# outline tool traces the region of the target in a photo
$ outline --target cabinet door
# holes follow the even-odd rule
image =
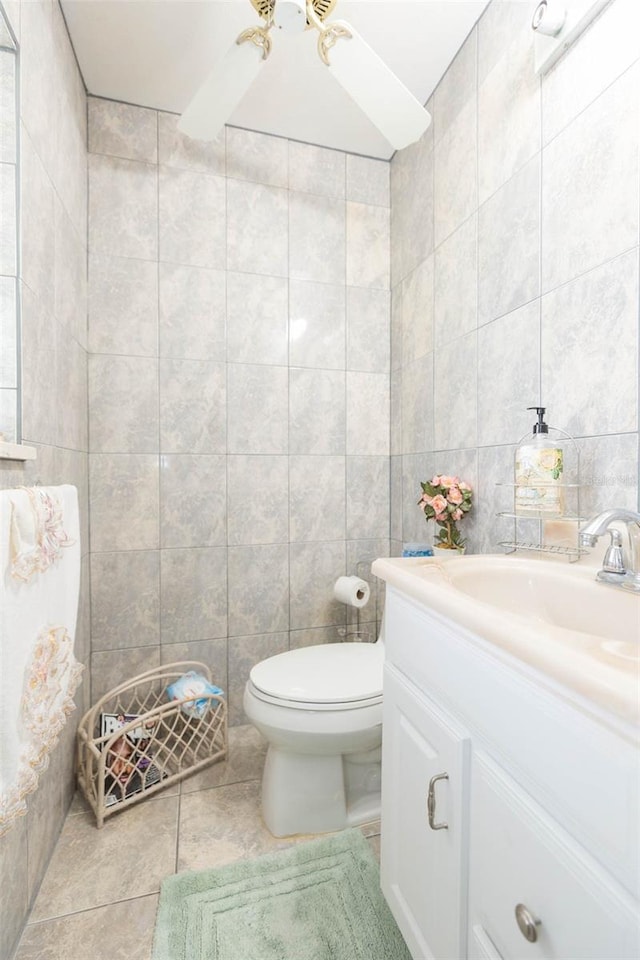
[[[384,894],[415,960],[461,960],[465,955],[465,910],[463,904],[467,813],[468,735],[456,722],[420,693],[391,666],[386,664],[384,690],[382,797],[381,882]],[[433,798],[431,818],[427,807],[430,788]]]
[[[474,754],[472,764],[469,909],[470,932],[482,930],[505,960],[637,960],[640,947],[638,929],[637,904],[606,872],[488,757]],[[476,937],[470,935],[469,954],[473,960],[482,960],[486,955]],[[515,910],[519,905],[520,925]]]

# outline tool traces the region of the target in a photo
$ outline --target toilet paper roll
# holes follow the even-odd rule
[[[334,586],[334,595],[337,600],[347,605],[359,608],[364,607],[368,602],[370,595],[370,588],[368,583],[362,579],[355,576],[342,576],[337,579]]]

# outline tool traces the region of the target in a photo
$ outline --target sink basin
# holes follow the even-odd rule
[[[487,641],[616,714],[637,723],[640,718],[640,595],[596,580],[596,569],[591,566],[524,557],[481,555],[446,559],[432,558],[400,558],[375,560],[372,570],[375,575],[459,628],[468,641]]]
[[[504,557],[469,557],[463,562],[445,561],[442,567],[448,581],[453,587],[478,600],[532,621],[601,637],[612,641],[640,643],[640,597],[622,589],[597,582],[593,568],[576,568],[555,562]]]

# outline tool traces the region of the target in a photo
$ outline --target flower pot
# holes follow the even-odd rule
[[[434,544],[434,555],[440,559],[449,559],[458,557],[462,557],[465,553],[467,547],[463,547],[459,550],[455,548],[451,549],[439,544]]]

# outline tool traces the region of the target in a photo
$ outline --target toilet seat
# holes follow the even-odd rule
[[[249,680],[246,686],[247,692],[257,700],[283,708],[309,712],[326,711],[334,712],[359,709],[382,704],[383,700],[382,695],[370,698],[351,701],[318,702],[308,701],[297,701],[278,697],[267,694],[260,690]]]
[[[252,694],[264,701],[300,709],[327,710],[356,709],[381,702],[384,654],[382,644],[343,643],[311,646],[289,651],[267,659],[253,667],[250,673],[249,684]]]

